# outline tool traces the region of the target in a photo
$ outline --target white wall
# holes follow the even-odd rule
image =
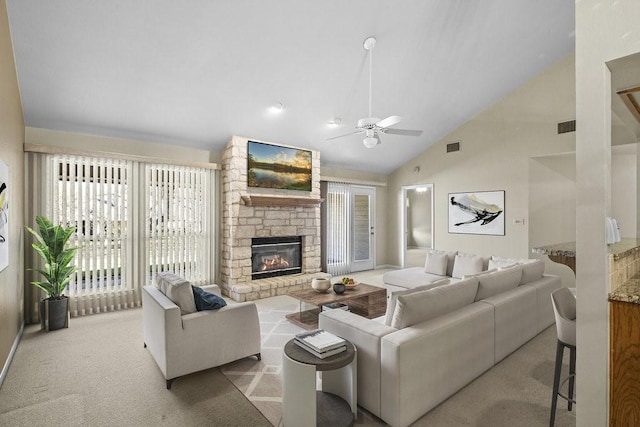
[[[611,77],[606,62],[640,52],[640,33],[637,28],[640,17],[640,3],[636,0],[620,0],[613,2],[603,2],[599,0],[582,0],[576,2],[576,103],[577,137],[576,150],[577,176],[576,230],[577,236],[577,279],[578,287],[577,310],[577,345],[579,349],[577,359],[577,397],[588,404],[577,406],[577,426],[606,426],[608,422],[608,311],[607,295],[609,288],[609,277],[607,269],[607,250],[603,224],[605,217],[611,214]]]
[[[570,55],[544,71],[431,146],[426,151],[391,174],[388,181],[388,230],[389,264],[400,264],[400,186],[433,183],[435,215],[434,244],[437,249],[456,249],[461,251],[488,255],[492,254],[525,258],[530,257],[529,230],[529,161],[531,157],[575,150],[575,133],[557,135],[557,123],[575,118],[574,57]],[[448,192],[506,190],[505,220],[506,236],[489,236],[448,234]],[[461,141],[461,152],[446,153],[446,143]],[[514,219],[525,219],[525,225],[514,224]],[[414,173],[415,166],[420,166],[420,173]]]
[[[529,163],[529,242],[531,247],[575,241],[576,213],[576,171],[575,152],[532,158]],[[531,255],[546,261],[545,273],[560,275],[564,287],[575,287],[575,274],[568,266],[550,261],[546,255]]]
[[[611,168],[611,216],[617,220],[620,229],[621,237],[632,238],[636,238],[637,234],[637,205],[638,201],[637,192],[637,159],[638,153],[637,144],[629,144],[625,145],[612,147]]]

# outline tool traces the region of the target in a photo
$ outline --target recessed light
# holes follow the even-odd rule
[[[274,113],[278,113],[282,112],[284,108],[284,104],[281,102],[277,102],[273,104],[268,108],[269,112]]]
[[[335,118],[327,123],[331,127],[336,127],[340,125],[341,123],[341,118]]]

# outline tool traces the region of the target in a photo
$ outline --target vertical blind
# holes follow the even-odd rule
[[[132,217],[127,203],[131,198],[131,179],[132,165],[130,161],[54,155],[47,162],[49,179],[47,181],[51,198],[48,205],[49,215],[55,223],[77,227],[69,243],[78,247],[75,264],[78,268],[71,279],[66,292],[70,299],[71,316],[76,316],[126,308],[140,305],[140,292],[132,284],[129,259]]]
[[[326,261],[328,273],[332,275],[338,275],[345,274],[350,272],[350,235],[349,231],[350,205],[350,185],[345,183],[329,182],[327,188],[326,206],[327,218],[327,236]]]
[[[158,271],[171,271],[186,278],[196,285],[210,283],[213,273],[211,265],[213,242],[213,223],[212,204],[215,174],[212,169],[134,162],[136,161],[68,155],[30,153],[28,159],[32,171],[29,177],[37,197],[30,209],[32,217],[43,214],[51,218],[54,223],[77,227],[70,244],[79,248],[74,262],[78,269],[71,279],[65,294],[70,297],[70,309],[72,317],[141,306],[141,286],[153,283]],[[28,250],[28,265],[37,265],[37,257]]]
[[[203,284],[210,278],[210,266],[208,246],[211,238],[209,220],[210,216],[209,189],[210,185],[208,177],[210,172],[204,169],[154,164],[146,164],[147,189],[148,215],[146,230],[148,244],[146,265],[150,267],[149,278],[152,282],[159,271],[171,271],[189,280],[195,284]]]

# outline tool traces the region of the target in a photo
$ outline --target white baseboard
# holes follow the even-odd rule
[[[382,269],[386,268],[395,269],[399,269],[403,268],[401,266],[385,264],[386,265],[378,265],[374,268],[377,269]]]
[[[4,381],[8,372],[9,367],[15,354],[18,345],[20,341],[23,334],[25,324],[23,320],[19,330],[19,331],[14,340],[13,344],[9,353],[6,361],[0,374],[0,389]]]

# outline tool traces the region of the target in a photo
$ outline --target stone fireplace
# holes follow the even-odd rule
[[[247,186],[247,138],[233,136],[223,151],[222,160],[222,203],[221,286],[223,293],[236,301],[246,301],[278,295],[308,287],[313,277],[326,277],[320,270],[321,263],[320,212],[320,153],[312,150],[312,191],[302,191],[256,188]],[[299,240],[299,265],[291,271],[280,258],[285,253],[277,250],[280,246],[267,247],[266,254],[255,256],[255,242],[270,242],[285,243],[293,235]],[[267,263],[262,272],[287,273],[282,275],[256,274],[254,270],[263,268],[262,263]],[[287,255],[292,251],[289,247]],[[259,142],[269,142],[250,139]]]

